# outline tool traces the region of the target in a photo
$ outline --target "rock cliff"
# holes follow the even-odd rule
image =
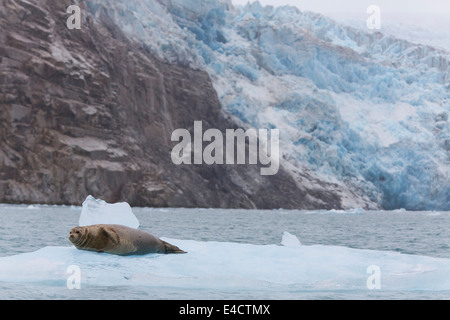
[[[92,18],[81,1],[82,17],[82,28],[70,30],[66,27],[68,1],[52,0],[0,0],[0,127],[0,202],[24,203],[79,204],[90,194],[109,202],[126,201],[135,206],[266,208],[344,208],[349,201],[368,208],[371,203],[336,185],[321,181],[306,173],[295,180],[283,167],[275,176],[261,176],[257,165],[173,165],[170,154],[175,143],[171,141],[171,133],[178,128],[193,130],[194,120],[202,120],[204,128],[233,129],[239,127],[223,110],[207,73],[180,65],[167,63],[155,57],[143,46],[125,36],[104,11]]]

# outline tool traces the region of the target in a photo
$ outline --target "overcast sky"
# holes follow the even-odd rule
[[[379,5],[381,13],[381,22],[394,22],[419,26],[437,31],[450,32],[450,0],[258,0],[263,5],[294,5],[298,7],[302,10],[317,12],[338,20],[343,20],[348,19],[366,21],[369,15],[365,12],[370,5]],[[246,4],[249,0],[232,0],[233,4]]]

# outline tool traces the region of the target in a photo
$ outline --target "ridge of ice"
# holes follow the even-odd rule
[[[130,206],[127,202],[123,202],[110,204],[101,199],[97,199],[90,195],[89,195],[82,204],[82,208],[79,220],[79,226],[85,226],[99,224],[118,224],[138,229],[139,225],[139,222],[135,215],[134,215]]]

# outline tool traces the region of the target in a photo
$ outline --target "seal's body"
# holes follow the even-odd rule
[[[70,231],[69,240],[74,244],[77,249],[109,253],[119,255],[140,255],[150,253],[186,253],[177,247],[165,242],[146,232],[121,225],[107,224],[100,224],[81,227],[75,227]]]

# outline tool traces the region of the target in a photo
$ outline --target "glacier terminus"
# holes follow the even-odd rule
[[[345,188],[365,199],[368,208],[420,210],[450,210],[449,168],[450,164],[450,74],[448,45],[438,48],[385,34],[380,30],[360,29],[336,22],[322,15],[287,6],[277,7],[263,6],[256,2],[237,7],[227,0],[184,1],[180,0],[163,1],[151,0],[114,1],[106,7],[101,0],[90,0],[86,2],[92,15],[98,17],[105,14],[117,23],[125,33],[143,45],[153,54],[169,62],[207,71],[219,96],[222,108],[246,128],[276,128],[280,130],[280,165],[302,184],[301,173],[309,172],[318,178]],[[359,206],[350,200],[344,207]]]

